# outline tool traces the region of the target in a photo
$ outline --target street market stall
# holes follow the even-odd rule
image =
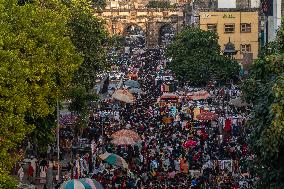
[[[174,93],[165,93],[159,98],[158,98],[157,102],[159,106],[165,106],[169,104],[177,106],[177,104],[178,106],[180,102],[179,100],[179,96]]]
[[[207,91],[201,90],[202,91],[192,92],[191,92],[187,94],[187,98],[191,100],[204,100],[210,97],[210,95]]]

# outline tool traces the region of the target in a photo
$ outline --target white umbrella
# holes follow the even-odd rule
[[[112,95],[112,99],[113,98],[120,101],[127,103],[133,103],[135,101],[135,97],[127,90],[119,89],[120,90],[116,90]]]

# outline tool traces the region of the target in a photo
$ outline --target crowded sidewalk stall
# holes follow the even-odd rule
[[[178,106],[180,102],[179,97],[179,96],[173,93],[163,93],[163,95],[162,96],[158,98],[157,103],[160,107],[170,105],[174,106]]]
[[[205,100],[211,96],[207,91],[201,90],[203,91],[192,92],[188,93],[187,96],[189,100]]]

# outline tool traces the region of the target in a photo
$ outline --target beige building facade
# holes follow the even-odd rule
[[[214,12],[199,12],[200,20],[200,28],[207,31],[208,30],[214,31],[218,34],[219,38],[218,42],[223,52],[225,45],[230,40],[235,46],[235,48],[238,52],[234,58],[241,61],[244,57],[251,57],[255,60],[257,58],[259,49],[259,15],[258,11],[248,11],[244,12],[236,11],[222,12],[218,11]]]

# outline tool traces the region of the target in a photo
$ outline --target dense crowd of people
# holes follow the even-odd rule
[[[249,131],[245,126],[250,111],[248,106],[234,106],[229,102],[242,96],[241,90],[232,84],[225,87],[192,88],[187,85],[181,88],[171,87],[170,94],[178,96],[179,100],[175,102],[168,102],[160,103],[158,99],[163,95],[161,85],[172,83],[176,85],[176,80],[164,81],[164,76],[174,77],[170,70],[166,70],[166,60],[161,49],[148,50],[137,56],[129,56],[129,60],[123,64],[119,64],[118,68],[126,75],[130,73],[137,73],[139,85],[142,92],[135,94],[135,102],[131,104],[118,101],[109,97],[100,100],[99,106],[90,112],[88,127],[81,134],[82,139],[76,138],[72,131],[71,126],[75,119],[71,116],[62,116],[61,121],[62,128],[60,136],[64,139],[61,143],[63,153],[71,153],[73,157],[64,173],[64,179],[91,177],[97,180],[106,188],[176,188],[233,189],[250,188],[256,180],[248,168],[248,162],[255,157],[248,148],[247,139]],[[134,131],[140,136],[141,140],[133,145],[116,145],[111,142],[113,133],[122,129],[128,129]],[[113,153],[122,157],[128,163],[128,168],[113,166],[103,161],[98,157],[105,152]],[[208,98],[200,99],[189,99],[187,94],[202,90],[209,94]],[[203,112],[211,112],[217,118],[200,120],[196,117]],[[71,146],[78,146],[78,142],[91,146],[90,150],[71,150]]]
[[[126,104],[106,98],[102,103],[104,108],[98,109],[91,114],[89,128],[96,132],[88,132],[87,136],[95,147],[92,158],[90,154],[81,155],[81,163],[82,167],[80,175],[85,176],[89,173],[94,173],[93,177],[103,184],[105,188],[206,188],[249,188],[255,180],[248,169],[247,164],[253,157],[248,148],[247,141],[248,131],[245,126],[249,109],[245,107],[235,107],[229,104],[230,100],[241,96],[241,91],[233,85],[225,88],[209,88],[205,89],[210,93],[210,98],[203,100],[190,100],[178,91],[173,91],[180,94],[180,102],[174,103],[158,104],[157,99],[163,95],[160,85],[163,81],[159,82],[155,80],[160,69],[165,69],[165,61],[162,50],[150,50],[128,62],[130,65],[123,65],[122,69],[126,72],[138,71],[140,87],[145,92],[136,96],[135,104]],[[115,145],[110,143],[112,133],[122,129],[129,129],[137,132],[143,140],[135,145]],[[100,160],[97,156],[105,151],[116,154],[124,158],[129,166],[128,170],[109,165]],[[196,116],[204,111],[209,111],[218,115],[218,119],[205,121],[196,120]],[[195,88],[191,89],[185,86],[184,90],[202,90]],[[189,141],[193,142],[191,146],[184,145]],[[169,122],[165,122],[165,118],[170,118]],[[74,173],[77,177],[79,173]]]

